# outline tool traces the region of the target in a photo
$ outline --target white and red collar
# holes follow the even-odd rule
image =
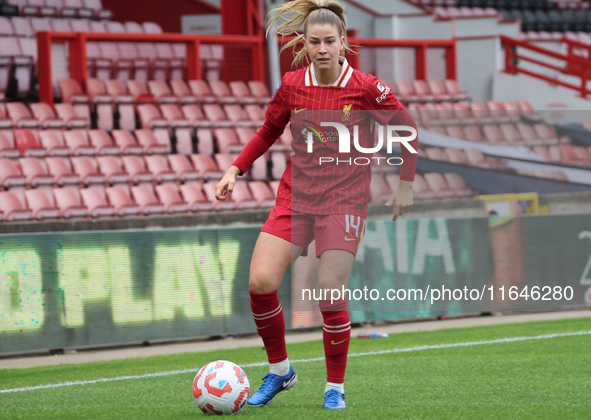
[[[345,57],[339,56],[339,62],[342,66],[342,70],[339,76],[333,85],[333,86],[338,87],[345,87],[347,84],[353,73],[353,68],[349,65]],[[305,86],[319,86],[317,79],[316,80],[313,64],[312,62],[308,68],[307,68],[305,76]]]

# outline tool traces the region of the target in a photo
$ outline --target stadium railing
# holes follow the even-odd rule
[[[581,97],[585,98],[591,93],[587,86],[587,81],[591,79],[591,60],[575,55],[572,51],[573,47],[581,48],[589,46],[572,40],[563,39],[569,46],[569,54],[567,55],[552,51],[529,43],[504,36],[500,36],[500,40],[504,44],[505,54],[505,72],[512,74],[522,73],[548,82],[557,85],[565,87],[579,92]],[[568,76],[575,76],[580,77],[580,84],[578,85],[561,80],[555,77],[551,77],[519,66],[519,59],[549,69],[553,70]],[[518,53],[517,47],[539,54],[538,58],[533,57]],[[561,67],[549,63],[551,61],[556,61],[557,60],[565,64]],[[542,57],[546,58],[548,62],[542,61]]]

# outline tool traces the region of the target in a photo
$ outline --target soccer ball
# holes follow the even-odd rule
[[[591,309],[591,287],[589,287],[586,292],[585,295],[585,302],[588,308]]]
[[[218,415],[238,413],[244,407],[249,396],[249,381],[244,371],[237,365],[229,361],[221,360],[211,362],[201,368],[195,377],[193,383],[193,397],[198,407],[206,414],[214,414]]]

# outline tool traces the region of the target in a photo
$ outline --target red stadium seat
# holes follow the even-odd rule
[[[271,171],[272,179],[277,180],[281,179],[287,167],[288,159],[284,153],[280,152],[271,153],[271,158],[272,166]]]
[[[125,171],[126,171],[130,178],[134,183],[151,182],[153,179],[152,173],[146,168],[144,160],[141,156],[131,155],[126,156],[121,157]]]
[[[461,126],[451,125],[453,126],[449,126],[445,127],[445,128],[447,135],[453,138],[464,140],[468,140],[468,137],[463,127]]]
[[[4,134],[5,133],[0,132],[0,157],[11,158],[15,158],[19,156],[20,152],[19,150],[15,148],[12,139]]]
[[[114,98],[109,95],[105,89],[100,79],[94,78],[87,78],[85,82],[86,88],[86,92],[94,105],[94,109],[97,115],[97,122],[98,128],[108,131],[112,130],[114,126]]]
[[[100,129],[96,129],[88,131],[88,136],[91,144],[100,155],[116,155],[120,154],[120,149],[118,146],[114,145],[112,140],[108,133],[104,130],[99,128]]]
[[[157,80],[152,80],[148,82],[149,92],[154,96],[157,101],[164,103],[180,103],[184,104],[197,102],[197,98],[193,95],[189,93],[185,95],[179,95],[173,92],[165,81]]]
[[[197,130],[196,134],[197,136],[197,153],[212,155],[214,152],[214,138],[212,130],[206,128],[202,128]]]
[[[229,127],[233,125],[224,111],[219,104],[203,104],[203,111],[207,118],[213,126],[220,128]]]
[[[428,83],[431,92],[434,96],[436,100],[443,101],[450,101],[453,99],[451,94],[450,96],[442,81],[436,80],[429,80]]]
[[[50,219],[57,219],[60,214],[59,208],[56,207],[52,192],[52,189],[46,190],[43,188],[36,188],[29,190],[25,190],[24,193],[26,199],[27,207],[32,210],[32,217],[37,220]]]
[[[19,160],[19,164],[26,179],[26,183],[32,187],[36,187],[39,185],[51,185],[53,182],[53,176],[49,173],[46,165],[43,159],[32,157],[25,157],[20,159]]]
[[[234,129],[230,128],[219,128],[214,130],[215,136],[217,143],[219,151],[222,153],[240,152],[243,148],[245,146],[241,144]]]
[[[457,194],[448,186],[447,182],[443,176],[439,173],[430,173],[424,174],[425,180],[429,186],[430,190],[434,192],[436,197],[441,199],[446,198],[452,198]]]
[[[250,90],[252,94],[257,100],[261,105],[267,105],[271,98],[270,92],[267,87],[263,82],[257,81],[249,81],[248,84]]]
[[[413,80],[412,83],[415,92],[419,97],[421,101],[426,102],[430,102],[434,101],[439,98],[432,94],[429,86],[425,80]]]
[[[7,103],[5,104],[8,117],[11,119],[13,127],[18,127],[36,129],[39,125],[39,121],[31,115],[25,104],[21,102],[13,102],[11,103]]]
[[[176,174],[169,166],[168,162],[167,157],[160,155],[154,155],[150,156],[147,156],[144,158],[147,168],[152,174],[155,181],[159,182],[176,181]]]
[[[467,186],[460,175],[456,173],[445,173],[444,176],[446,181],[449,186],[455,193],[456,197],[460,198],[461,197],[469,197],[474,195],[473,191]]]
[[[26,177],[23,175],[16,162],[6,158],[0,158],[0,186],[7,188],[15,186],[20,186],[25,185],[26,181]]]
[[[64,126],[68,128],[88,128],[90,125],[90,113],[89,109],[83,106],[74,106],[70,103],[63,103],[59,104],[55,104],[55,109],[58,116],[62,121]]]
[[[396,97],[401,101],[406,102],[417,102],[421,100],[420,95],[417,94],[414,88],[410,82],[406,81],[398,81],[394,83]]]
[[[492,145],[503,144],[507,142],[503,134],[497,125],[491,124],[482,126],[482,130],[487,142]]]
[[[452,96],[452,100],[457,101],[464,101],[468,99],[468,95],[467,92],[463,91],[460,89],[457,81],[448,79],[444,82],[447,92]]]
[[[105,190],[109,202],[114,208],[114,213],[120,216],[135,215],[140,214],[140,206],[135,203],[131,198],[127,188],[121,185],[117,186],[111,187]]]
[[[421,174],[416,174],[413,185],[413,193],[417,200],[432,199],[436,197],[435,193],[430,189],[429,185]]]
[[[213,103],[217,101],[217,97],[215,96],[207,82],[203,80],[191,80],[188,82],[191,91],[197,98],[199,102]]]
[[[122,153],[127,154],[144,154],[144,147],[138,144],[135,139],[132,133],[127,130],[121,129],[123,130],[113,130],[112,133],[113,139],[115,143],[120,149]]]
[[[31,103],[29,105],[32,113],[34,117],[39,121],[41,128],[45,129],[49,129],[53,128],[60,129],[64,126],[63,121],[59,119],[49,104],[45,103]]]
[[[164,206],[157,198],[151,185],[149,184],[143,184],[131,187],[131,192],[135,202],[140,206],[140,212],[147,215],[154,214],[159,214],[164,212]]]
[[[157,106],[153,104],[149,103],[137,105],[137,110],[139,115],[141,124],[143,128],[148,128],[152,129],[157,128],[168,127],[169,125],[168,121],[162,116]]]
[[[26,207],[14,193],[9,191],[0,192],[0,211],[2,215],[3,220],[13,221],[24,220],[28,220],[32,218],[32,211]]]
[[[237,102],[237,98],[233,94],[228,85],[224,81],[220,80],[216,80],[214,81],[210,81],[209,84],[212,92],[216,97],[218,102],[223,103],[233,103]]]
[[[83,205],[79,190],[75,187],[64,187],[62,188],[55,188],[52,190],[55,202],[60,211],[60,216],[66,218],[82,218],[87,216],[87,207]]]
[[[128,94],[125,88],[121,82],[117,80],[105,80],[105,87],[107,94],[111,96],[114,103],[119,114],[119,125],[121,129],[132,130],[136,127],[135,110],[133,104],[133,100],[132,96]]]
[[[164,211],[169,214],[176,213],[183,213],[188,211],[188,204],[184,202],[179,193],[179,188],[177,184],[171,183],[165,183],[167,184],[157,185],[155,188],[159,201],[164,205]]]
[[[386,203],[392,195],[390,188],[384,179],[380,174],[373,174],[371,179],[370,188],[370,203],[382,204]]]
[[[53,183],[60,186],[67,185],[73,185],[78,184],[79,178],[77,174],[73,173],[72,167],[70,162],[67,158],[63,157],[46,157],[45,161],[48,171],[53,177]]]
[[[444,151],[447,157],[447,159],[450,163],[467,165],[468,163],[467,159],[464,152],[460,149],[450,148],[445,148]]]
[[[86,130],[71,130],[63,132],[65,144],[69,149],[71,155],[94,155],[96,152],[95,148],[90,145],[88,141],[88,134]]]
[[[194,169],[186,155],[180,154],[169,154],[167,158],[171,168],[176,175],[176,179],[180,180],[182,182],[196,180],[199,178],[199,173]]]
[[[249,116],[241,106],[237,104],[226,104],[223,108],[226,115],[227,115],[233,126],[238,127],[249,127],[254,125]]]
[[[521,145],[525,143],[524,139],[521,136],[514,124],[501,124],[499,127],[505,139],[509,144],[514,145]]]
[[[74,171],[79,177],[79,181],[87,185],[92,184],[100,184],[104,183],[104,176],[98,172],[98,165],[96,161],[93,157],[87,156],[77,156],[70,159]]]
[[[46,151],[47,156],[66,156],[70,154],[70,149],[65,145],[62,131],[56,130],[42,130],[38,132],[41,145]]]
[[[241,81],[233,81],[229,83],[229,87],[231,91],[231,93],[236,99],[239,103],[246,104],[254,104],[257,100],[254,95],[252,95],[248,86],[245,82]]]
[[[210,211],[212,208],[212,204],[208,201],[203,192],[200,184],[195,182],[189,182],[180,186],[180,191],[183,199],[188,205],[189,210],[194,211]]]
[[[265,113],[260,105],[254,104],[248,104],[243,107],[246,113],[250,119],[255,128],[259,128],[264,124],[265,120]]]
[[[238,180],[234,185],[234,189],[232,195],[232,199],[234,202],[237,209],[253,209],[258,207],[257,201],[253,196],[249,187],[247,181]]]
[[[262,208],[270,208],[274,207],[276,203],[276,199],[271,189],[265,182],[259,181],[253,181],[248,184],[250,189],[253,196],[257,203],[257,207]]]
[[[486,158],[479,149],[475,148],[465,148],[466,157],[470,165],[485,168],[492,168],[493,166]]]
[[[82,198],[82,204],[86,207],[88,215],[94,218],[105,217],[112,217],[114,213],[115,209],[113,206],[108,203],[106,194],[103,188],[95,187],[90,187],[88,188],[80,189],[79,192]]]
[[[199,174],[201,178],[206,179],[222,179],[223,174],[211,155],[205,154],[199,153],[201,154],[191,154],[191,160],[194,167]]]
[[[108,156],[98,156],[96,159],[101,173],[105,176],[105,180],[109,183],[126,183],[129,181],[129,177],[127,173],[123,170],[121,158],[118,156]]]
[[[138,129],[133,131],[134,132],[139,144],[143,146],[144,150],[144,153],[158,153],[163,154],[170,153],[170,144],[162,144],[159,138],[156,137],[155,132],[150,129]]]
[[[447,156],[446,155],[443,150],[437,147],[432,147],[425,149],[425,151],[428,159],[447,162],[448,160]]]

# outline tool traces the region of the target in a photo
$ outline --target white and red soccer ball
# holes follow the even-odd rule
[[[245,373],[240,366],[228,361],[222,360],[211,362],[201,368],[195,377],[193,383],[193,397],[198,407],[206,414],[214,414],[218,415],[238,413],[246,404],[249,394],[249,381]]]

